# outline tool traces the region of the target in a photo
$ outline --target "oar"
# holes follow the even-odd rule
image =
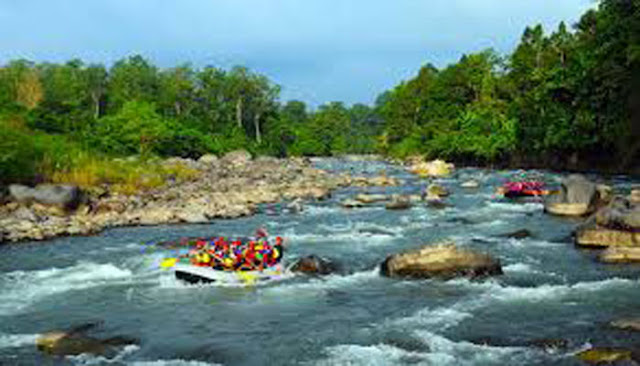
[[[170,268],[174,266],[179,260],[179,258],[166,258],[160,263],[160,267],[163,268]]]

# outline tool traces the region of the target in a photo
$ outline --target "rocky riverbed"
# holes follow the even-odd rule
[[[383,175],[375,177],[354,177],[348,174],[331,174],[311,166],[308,160],[298,158],[280,159],[265,157],[252,158],[246,151],[236,151],[219,158],[208,154],[197,160],[171,158],[162,164],[180,165],[196,171],[195,177],[185,182],[168,182],[159,189],[128,195],[112,193],[109,186],[95,187],[83,191],[76,187],[43,185],[35,188],[15,185],[9,187],[10,196],[6,203],[0,206],[0,243],[30,240],[43,240],[59,236],[94,234],[111,227],[188,223],[205,223],[219,218],[231,219],[254,214],[259,204],[285,201],[290,203],[289,210],[300,210],[299,200],[323,200],[330,196],[332,189],[348,186],[379,186],[398,185],[398,180]]]

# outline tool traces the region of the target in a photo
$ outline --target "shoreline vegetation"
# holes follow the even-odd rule
[[[75,60],[62,64],[14,60],[0,67],[0,219],[9,220],[23,214],[28,222],[39,222],[38,213],[9,200],[12,185],[20,184],[26,203],[35,195],[64,195],[65,186],[79,191],[105,212],[108,205],[99,206],[116,196],[121,201],[112,208],[116,217],[129,210],[150,211],[158,195],[169,207],[164,219],[142,216],[126,219],[129,224],[160,222],[198,222],[204,217],[234,217],[250,212],[254,204],[288,197],[290,189],[301,189],[290,197],[307,197],[314,178],[323,177],[314,188],[325,191],[350,183],[343,177],[328,177],[300,163],[304,157],[376,154],[397,161],[442,159],[462,165],[619,173],[639,173],[640,117],[640,3],[628,0],[601,0],[596,8],[588,10],[572,28],[563,23],[549,34],[539,25],[526,28],[518,45],[508,56],[489,50],[463,55],[458,62],[439,69],[426,63],[414,77],[379,95],[373,106],[333,102],[311,109],[302,101],[279,101],[280,87],[264,76],[240,66],[225,70],[211,66],[196,68],[187,64],[161,70],[139,54],[121,60],[108,67]],[[20,232],[34,231],[26,237],[45,238],[60,232],[89,233],[104,227],[126,225],[114,219],[98,223],[69,222],[69,216],[56,224],[32,228],[5,221],[0,241],[20,240]],[[200,192],[225,192],[219,199],[239,209],[215,208],[205,202],[195,208],[193,218],[179,212],[196,197],[212,201]],[[262,197],[228,199],[253,190],[251,183],[231,184],[229,179],[252,179],[265,184],[270,193]],[[264,173],[264,177],[223,163],[228,156],[242,156],[246,165]],[[273,172],[264,171],[260,161],[273,168]],[[49,208],[39,208],[46,218]],[[96,208],[81,204],[90,213]],[[201,161],[216,161],[209,167]]]

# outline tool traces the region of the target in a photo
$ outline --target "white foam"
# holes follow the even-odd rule
[[[629,288],[638,285],[638,281],[634,281],[627,279],[615,278],[598,281],[580,282],[575,284],[565,285],[559,285],[545,284],[534,287],[524,287],[504,286],[494,281],[476,282],[464,280],[456,280],[452,281],[471,289],[483,291],[481,295],[474,297],[472,301],[468,302],[465,309],[471,309],[492,304],[496,302],[535,302],[552,300],[559,301],[566,297],[589,293],[609,290],[617,288]]]
[[[486,204],[486,208],[492,211],[513,212],[527,213],[541,211],[545,206],[541,203],[534,202],[522,203],[515,203],[493,202],[489,202]]]
[[[539,272],[535,270],[531,267],[531,265],[523,263],[516,263],[514,264],[508,265],[503,267],[503,271],[507,273],[513,272],[520,273],[535,273]]]
[[[354,366],[361,365],[365,366],[386,365],[394,365],[401,364],[403,359],[409,357],[414,361],[422,360],[427,361],[426,354],[422,353],[406,351],[395,347],[383,344],[366,346],[358,345],[341,345],[329,347],[325,349],[328,357],[315,363],[317,365],[347,365]],[[416,362],[412,362],[412,364],[421,364]]]
[[[210,363],[199,361],[194,361],[179,359],[175,359],[171,360],[165,360],[143,361],[136,361],[128,363],[128,365],[133,366],[221,366],[221,364],[214,363]]]
[[[325,290],[356,287],[364,283],[380,278],[378,267],[372,270],[356,272],[352,274],[344,276],[343,275],[333,274],[320,278],[312,279],[306,282],[294,283],[287,283],[277,286],[264,288],[263,290],[269,292],[284,292],[288,293],[295,292],[306,292],[310,294],[317,295],[322,294],[322,290]]]
[[[74,364],[87,366],[94,365],[115,364],[119,365],[122,364],[124,358],[138,351],[140,347],[136,345],[127,345],[120,350],[118,354],[111,358],[107,358],[103,356],[97,356],[90,354],[82,354],[75,356],[67,356],[66,358],[74,363]]]
[[[64,268],[53,268],[35,271],[16,271],[5,274],[3,282],[0,286],[0,293],[2,293],[2,300],[0,304],[0,315],[7,315],[20,313],[33,304],[49,296],[73,290],[83,289],[130,280],[133,273],[129,270],[119,268],[112,264],[97,264],[89,262],[82,262],[73,266]]]
[[[465,319],[472,317],[472,314],[468,312],[456,309],[455,307],[438,308],[434,309],[426,308],[421,310],[409,317],[400,319],[393,322],[393,325],[404,326],[419,326],[420,328],[425,327],[429,329],[437,329],[442,330],[450,328],[457,325]]]
[[[478,345],[465,341],[455,342],[445,337],[429,331],[416,331],[415,334],[426,341],[430,347],[429,360],[435,364],[458,365],[497,365],[516,364],[521,363],[514,360],[519,352],[521,357],[532,351],[519,347],[495,347],[483,345]]]
[[[347,344],[328,347],[324,350],[328,357],[313,363],[317,365],[396,365],[400,364],[423,365],[501,365],[519,363],[514,360],[524,361],[528,356],[532,356],[535,351],[517,347],[493,347],[473,344],[468,342],[455,342],[437,334],[425,331],[413,332],[428,343],[430,348],[430,352],[419,352],[409,351],[385,344],[367,345],[359,345]]]
[[[0,334],[0,348],[13,348],[27,346],[31,346],[35,345],[36,339],[38,338],[38,334]]]

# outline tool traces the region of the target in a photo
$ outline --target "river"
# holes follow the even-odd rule
[[[249,218],[216,221],[205,225],[118,228],[92,237],[65,237],[42,243],[23,243],[0,246],[0,365],[498,365],[578,365],[573,353],[590,345],[623,346],[638,343],[640,337],[605,326],[612,319],[640,316],[640,267],[602,265],[594,261],[595,252],[575,249],[569,236],[578,221],[544,215],[540,202],[516,203],[497,200],[492,192],[511,172],[466,168],[439,182],[451,190],[450,207],[441,210],[419,205],[406,211],[387,211],[382,204],[351,210],[342,209],[338,202],[359,192],[384,193],[419,193],[427,182],[383,162],[343,162],[327,159],[314,163],[324,169],[374,175],[384,168],[389,175],[405,180],[404,186],[389,188],[347,188],[336,191],[330,201],[307,204],[302,214],[288,214],[264,206],[259,214]],[[186,285],[174,279],[171,272],[157,268],[160,259],[172,253],[141,244],[149,241],[175,239],[185,236],[246,236],[262,223],[273,233],[288,239],[288,259],[314,253],[338,260],[346,272],[321,278],[298,276],[254,287],[235,287],[211,285]],[[449,237],[462,246],[490,253],[501,260],[505,275],[485,280],[399,280],[380,277],[377,266],[387,255]],[[127,335],[141,340],[138,346],[128,346],[112,358],[85,355],[55,358],[37,352],[34,343],[38,333],[92,321],[104,321],[97,336]],[[529,346],[530,341],[542,338],[560,338],[568,341],[567,348],[552,351]],[[502,238],[501,234],[525,228],[535,236],[521,240]],[[605,180],[617,189],[628,189],[632,180],[620,175]],[[482,184],[477,190],[461,189],[460,182],[473,177]],[[551,182],[560,176],[542,171]]]

